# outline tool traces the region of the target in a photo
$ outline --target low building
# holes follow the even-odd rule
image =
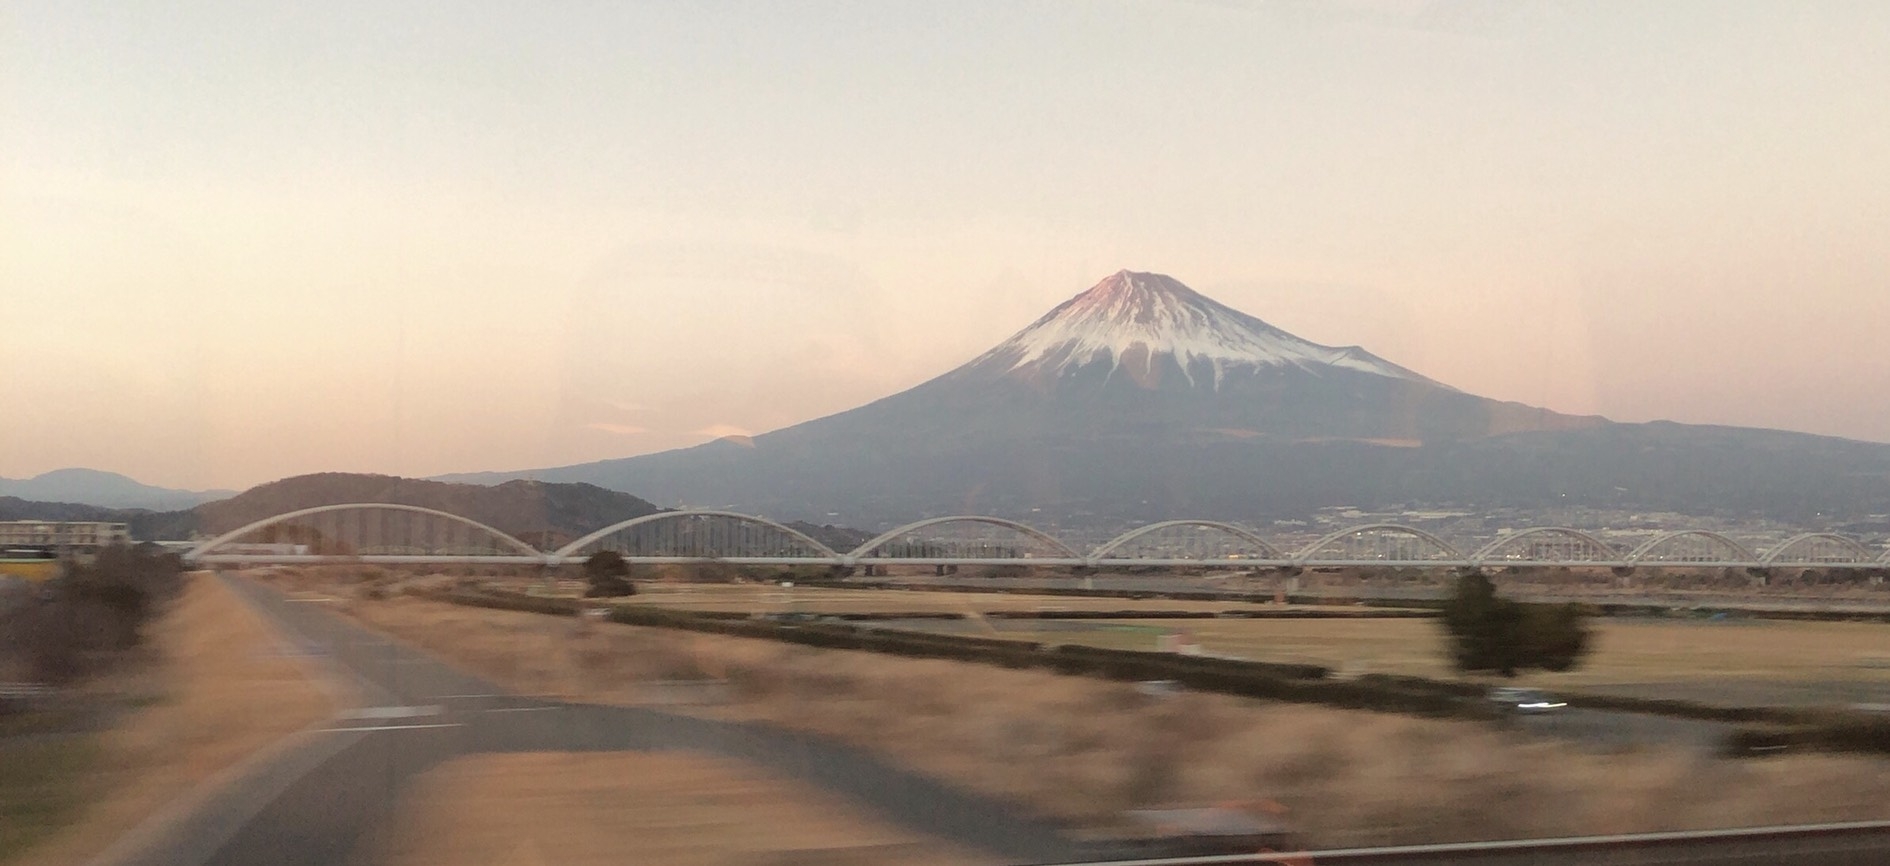
[[[112,544],[131,543],[127,524],[95,521],[49,521],[17,520],[13,521],[0,521],[0,548],[17,547],[50,548],[61,554],[89,554]]]

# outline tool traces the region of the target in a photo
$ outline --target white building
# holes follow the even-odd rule
[[[56,548],[62,551],[87,553],[117,543],[131,543],[127,524],[91,521],[43,521],[17,520],[13,521],[0,521],[0,547],[23,546]]]

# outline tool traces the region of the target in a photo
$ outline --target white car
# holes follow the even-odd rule
[[[1567,703],[1559,700],[1537,689],[1514,687],[1500,687],[1491,690],[1488,694],[1488,700],[1511,712],[1531,714],[1556,711],[1568,707]]]

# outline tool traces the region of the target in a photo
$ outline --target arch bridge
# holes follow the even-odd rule
[[[1423,529],[1387,522],[1344,528],[1297,547],[1269,539],[1246,527],[1214,520],[1167,520],[1128,530],[1086,551],[1025,523],[993,516],[961,515],[930,518],[892,529],[843,552],[789,525],[758,516],[715,510],[664,511],[603,527],[552,550],[542,550],[482,522],[440,510],[389,503],[349,503],[302,509],[252,522],[202,543],[184,555],[188,561],[208,565],[323,563],[553,565],[578,562],[606,549],[638,563],[725,562],[738,565],[858,567],[887,565],[980,566],[1305,568],[1312,567],[1456,568],[1533,567],[1791,568],[1890,569],[1890,552],[1872,548],[1859,539],[1828,533],[1804,533],[1758,552],[1716,531],[1683,530],[1655,533],[1630,550],[1575,527],[1544,526],[1518,529],[1468,552]]]

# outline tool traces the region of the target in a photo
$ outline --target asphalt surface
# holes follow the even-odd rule
[[[285,625],[302,652],[327,657],[358,680],[365,704],[252,771],[124,863],[148,866],[281,864],[285,866],[367,866],[373,862],[371,841],[383,828],[406,785],[418,774],[457,756],[494,752],[695,750],[742,760],[844,796],[892,823],[1017,863],[1047,863],[1096,858],[1100,853],[1016,814],[1016,810],[884,763],[866,752],[815,737],[764,726],[711,721],[645,709],[572,704],[509,694],[494,683],[458,672],[409,647],[394,643],[313,603],[298,603],[257,584],[225,577],[233,588]]]

